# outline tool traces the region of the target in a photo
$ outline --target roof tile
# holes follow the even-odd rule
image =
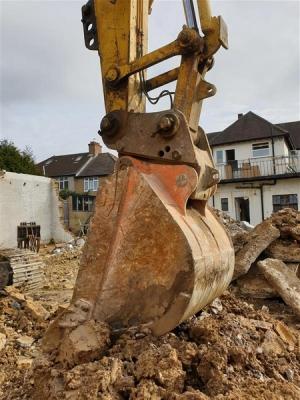
[[[79,153],[77,154],[70,154],[57,156],[53,156],[37,164],[43,174],[50,177],[69,176],[90,176],[96,176],[107,175],[113,172],[115,160],[114,156],[109,153],[101,153],[96,156],[93,156],[89,153]]]
[[[275,125],[263,118],[250,111],[244,115],[222,131],[210,133],[208,135],[208,139],[211,146],[215,146],[245,141],[265,139],[272,137],[285,136],[290,143],[291,148],[292,147],[300,148],[300,141],[299,122],[280,124]]]

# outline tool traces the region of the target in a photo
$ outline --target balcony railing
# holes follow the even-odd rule
[[[221,181],[224,180],[246,180],[255,178],[259,179],[259,178],[284,175],[283,176],[300,174],[300,154],[276,157],[252,158],[244,160],[238,160],[230,161],[226,164],[217,165],[219,172]]]

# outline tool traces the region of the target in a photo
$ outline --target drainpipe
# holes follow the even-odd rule
[[[274,179],[273,182],[266,183],[259,185],[260,187],[261,198],[262,210],[262,220],[266,219],[265,218],[264,211],[264,198],[263,193],[264,195],[263,188],[265,186],[272,186],[276,185],[277,181],[278,180]]]
[[[273,124],[271,127],[271,135],[272,151],[272,157],[273,171],[273,175],[276,175],[275,163],[274,156],[275,158],[274,144],[273,129]]]
[[[261,184],[263,185],[259,185],[260,194],[261,206],[262,222],[265,218],[263,217],[265,217],[264,206],[264,197],[263,186],[265,185]]]

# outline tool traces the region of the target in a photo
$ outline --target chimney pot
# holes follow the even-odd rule
[[[243,113],[238,113],[238,119],[241,119],[243,117]]]
[[[93,155],[94,156],[95,156],[101,153],[102,151],[102,147],[99,143],[95,141],[91,141],[88,146],[89,146],[89,154]]]

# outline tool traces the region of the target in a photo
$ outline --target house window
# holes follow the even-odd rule
[[[218,164],[222,164],[224,161],[223,154],[223,150],[216,150],[216,163]]]
[[[228,211],[229,209],[228,202],[228,198],[221,198],[221,210],[224,211]]]
[[[94,202],[95,198],[94,196],[82,195],[73,195],[72,198],[72,207],[73,211],[78,211],[91,212],[93,209]]]
[[[265,157],[270,155],[270,151],[269,144],[268,142],[262,142],[264,143],[260,143],[252,144],[252,153],[253,157]]]
[[[69,184],[68,177],[59,177],[57,180],[59,184],[59,190],[67,190],[69,188]]]
[[[273,208],[273,212],[275,212],[284,208],[294,208],[292,209],[298,210],[298,198],[297,194],[288,194],[284,195],[274,195],[272,196]]]
[[[225,151],[226,155],[226,159],[227,163],[229,163],[233,161],[235,161],[235,149],[230,149]]]
[[[84,192],[94,191],[98,191],[99,181],[98,177],[91,177],[89,178],[84,178]]]

